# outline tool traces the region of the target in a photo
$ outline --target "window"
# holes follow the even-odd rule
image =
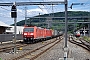
[[[34,32],[34,28],[24,28],[24,32]]]

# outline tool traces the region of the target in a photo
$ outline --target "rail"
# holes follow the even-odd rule
[[[79,46],[89,51],[90,53],[90,43],[87,43],[86,41],[79,39],[81,40],[76,41],[73,37],[69,37],[69,42],[70,42]]]

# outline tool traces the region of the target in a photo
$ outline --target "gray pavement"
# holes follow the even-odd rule
[[[64,44],[64,40],[63,40],[58,44],[56,45],[48,51],[36,59],[37,60],[62,60],[64,59],[60,59],[64,57],[64,48],[63,50]],[[70,57],[68,58],[73,58],[70,60],[74,60],[72,59],[77,60],[83,60],[90,59],[90,52],[89,52],[81,47],[80,47],[69,42],[68,41],[68,46],[70,53],[68,56]]]

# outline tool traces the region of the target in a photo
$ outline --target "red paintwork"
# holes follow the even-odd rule
[[[80,32],[76,32],[76,37],[80,37]]]
[[[52,33],[53,31],[49,29],[37,27],[35,26],[31,27],[24,27],[24,29],[27,28],[34,28],[34,31],[32,32],[24,32],[23,30],[23,37],[30,38],[38,39],[43,38],[51,37],[52,35]]]

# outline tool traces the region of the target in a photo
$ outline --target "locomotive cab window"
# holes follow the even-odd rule
[[[25,27],[24,32],[34,32],[34,28],[26,28]]]

